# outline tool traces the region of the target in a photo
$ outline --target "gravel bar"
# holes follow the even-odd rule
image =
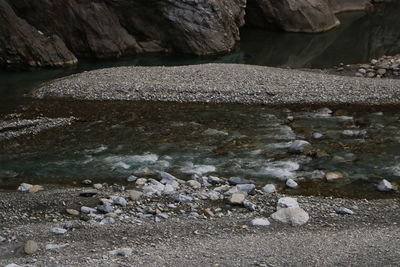
[[[372,79],[353,77],[347,77],[296,70],[291,70],[259,66],[235,64],[204,64],[175,67],[121,67],[96,70],[82,73],[56,80],[33,91],[31,95],[38,98],[59,97],[87,100],[137,100],[187,102],[240,103],[289,104],[352,104],[375,105],[396,104],[400,103],[400,80],[382,79]]]

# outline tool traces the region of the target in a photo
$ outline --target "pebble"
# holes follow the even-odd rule
[[[257,205],[247,200],[244,200],[243,202],[243,206],[250,211],[256,211],[260,208]]]
[[[97,211],[101,212],[102,213],[109,213],[114,211],[114,210],[110,203],[104,203],[104,204],[97,207]]]
[[[53,250],[67,247],[68,246],[70,245],[67,243],[63,244],[47,244],[45,248],[47,250]]]
[[[244,184],[251,184],[255,182],[248,180],[238,177],[232,177],[228,179],[228,182],[233,185]]]
[[[207,177],[209,183],[214,184],[220,184],[224,183],[224,180],[218,177],[212,176],[208,176],[210,177]]]
[[[103,185],[98,183],[96,184],[95,185],[94,183],[93,188],[99,190],[103,188]]]
[[[279,210],[271,215],[271,218],[277,221],[284,223],[289,223],[294,226],[297,225],[302,225],[308,222],[309,218],[309,216],[307,212],[306,212],[302,209],[298,207],[292,207],[288,208],[284,208]]]
[[[110,217],[107,217],[101,220],[102,225],[103,224],[115,224],[115,222],[116,222],[114,218]]]
[[[270,193],[276,192],[276,186],[273,184],[266,184],[261,190],[263,191],[261,192]]]
[[[336,208],[336,213],[341,214],[347,214],[351,215],[355,213],[351,210],[347,208],[341,207],[337,209]]]
[[[255,188],[256,188],[254,184],[239,184],[235,186],[238,192],[245,192],[247,194],[253,194],[255,190]]]
[[[138,177],[134,175],[131,175],[127,178],[127,182],[134,182],[139,179],[138,178]]]
[[[0,237],[0,243],[5,242],[7,239],[5,237],[1,236]]]
[[[88,179],[84,180],[81,182],[83,185],[92,185],[92,181]]]
[[[120,196],[112,196],[111,198],[113,202],[114,205],[118,205],[124,207],[128,206],[127,205],[127,202],[125,198]]]
[[[323,134],[318,132],[314,132],[312,135],[313,140],[314,139],[318,139],[317,140],[322,138],[324,135]]]
[[[74,209],[66,209],[66,212],[71,215],[75,216],[79,216],[80,214],[80,212]]]
[[[298,187],[298,183],[292,179],[288,179],[286,182],[286,186],[289,188],[290,188],[294,189]]]
[[[186,182],[187,184],[188,185],[194,189],[200,189],[201,187],[201,183],[197,182],[199,181],[192,180],[190,180]]]
[[[251,221],[251,225],[256,226],[269,226],[270,224],[269,220],[266,218],[256,218]]]
[[[147,179],[145,178],[141,178],[137,179],[135,183],[137,184],[135,185],[141,186],[145,185],[147,183]]]
[[[288,151],[290,152],[288,153],[302,153],[304,152],[306,148],[311,147],[311,144],[309,142],[302,140],[295,140],[290,146]]]
[[[129,196],[131,200],[136,201],[140,199],[143,195],[143,193],[139,191],[135,190],[130,190],[128,191],[129,195]]]
[[[189,202],[193,201],[193,198],[190,196],[185,195],[181,194],[179,194],[175,199],[176,202]]]
[[[51,231],[52,233],[62,235],[66,233],[67,231],[66,229],[55,227],[56,228],[52,228]]]
[[[380,191],[385,192],[385,191],[389,191],[393,190],[393,187],[391,183],[385,179],[384,179],[377,185],[377,189]]]
[[[91,197],[97,194],[99,192],[95,189],[86,189],[88,190],[84,190],[79,193],[80,196],[85,197]]]
[[[24,252],[29,255],[32,254],[33,254],[38,251],[39,247],[37,243],[36,242],[32,240],[29,240],[25,243],[24,248]]]
[[[40,185],[33,185],[33,186],[29,188],[28,192],[30,193],[34,193],[44,190],[44,188]]]
[[[81,207],[81,212],[84,213],[92,213],[97,211],[96,209],[84,206]]]
[[[33,188],[33,185],[25,183],[24,183],[20,184],[20,185],[17,190],[23,192],[27,192],[32,186]]]
[[[337,181],[335,180],[341,179],[345,176],[339,172],[328,172],[326,173],[325,174],[325,179],[330,182]]]
[[[283,197],[279,199],[277,205],[277,210],[278,210],[291,207],[299,207],[299,205],[296,198],[288,197]]]
[[[233,194],[229,197],[229,201],[231,204],[238,205],[242,204],[244,202],[246,195],[243,193],[238,192]]]

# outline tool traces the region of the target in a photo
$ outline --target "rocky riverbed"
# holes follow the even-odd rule
[[[127,177],[128,185],[93,184],[90,180],[81,181],[82,185],[73,188],[47,185],[35,186],[24,184],[15,191],[2,191],[0,220],[0,264],[6,266],[74,266],[81,264],[96,266],[181,266],[193,265],[252,266],[310,265],[323,266],[332,265],[395,266],[400,260],[399,248],[400,244],[399,228],[400,210],[400,200],[359,200],[311,197],[288,197],[276,191],[275,185],[255,186],[253,182],[237,178],[223,179],[211,176],[206,177],[194,176],[192,180],[183,181],[165,172],[151,172],[147,170]]]

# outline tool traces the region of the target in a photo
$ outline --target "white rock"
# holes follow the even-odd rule
[[[52,233],[61,235],[66,233],[67,231],[66,229],[55,227],[56,228],[52,228],[51,231]]]
[[[236,193],[232,194],[229,198],[229,201],[231,204],[238,205],[243,203],[245,199],[246,195],[246,194],[239,192],[240,193]]]
[[[269,226],[270,224],[269,220],[266,218],[256,218],[251,221],[251,225],[256,226]]]
[[[296,140],[290,145],[289,150],[289,152],[292,153],[302,153],[305,149],[306,148],[311,146],[312,145],[308,142],[303,140]]]
[[[276,186],[273,184],[268,184],[266,185],[262,188],[263,193],[264,192],[267,193],[271,193],[276,192]]]
[[[309,218],[309,216],[307,212],[306,212],[302,209],[298,207],[291,207],[289,208],[284,208],[279,210],[271,215],[271,218],[277,221],[284,223],[289,223],[293,225],[302,225],[308,222]]]
[[[18,265],[13,263],[9,264],[8,264],[3,267],[24,267],[22,265]]]
[[[147,183],[147,179],[145,178],[141,178],[137,179],[135,183],[137,184],[135,185],[141,186],[146,184]]]
[[[113,202],[114,205],[118,205],[124,207],[128,206],[127,205],[127,202],[125,198],[120,196],[112,196],[111,198]]]
[[[341,214],[347,214],[351,215],[355,213],[351,210],[343,207],[336,209],[336,213]]]
[[[169,195],[167,194],[172,194],[176,192],[176,191],[173,185],[169,184],[166,184],[164,188],[163,193]]]
[[[298,183],[292,179],[288,179],[286,182],[286,186],[293,189],[298,187]]]
[[[277,205],[277,210],[278,210],[291,207],[295,208],[299,207],[299,205],[296,198],[288,197],[283,197],[279,199]]]
[[[1,236],[0,237],[0,243],[5,242],[7,239],[5,237]]]
[[[393,190],[393,187],[391,183],[385,179],[384,179],[377,185],[377,189],[380,191],[389,191]]]
[[[26,192],[33,187],[33,185],[25,183],[24,183],[20,184],[20,185],[17,190],[22,192]]]

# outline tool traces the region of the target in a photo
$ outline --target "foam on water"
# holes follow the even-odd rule
[[[192,163],[187,163],[185,166],[180,169],[182,173],[188,174],[192,174],[203,175],[209,173],[214,172],[218,169],[214,166],[210,165],[195,165]]]

